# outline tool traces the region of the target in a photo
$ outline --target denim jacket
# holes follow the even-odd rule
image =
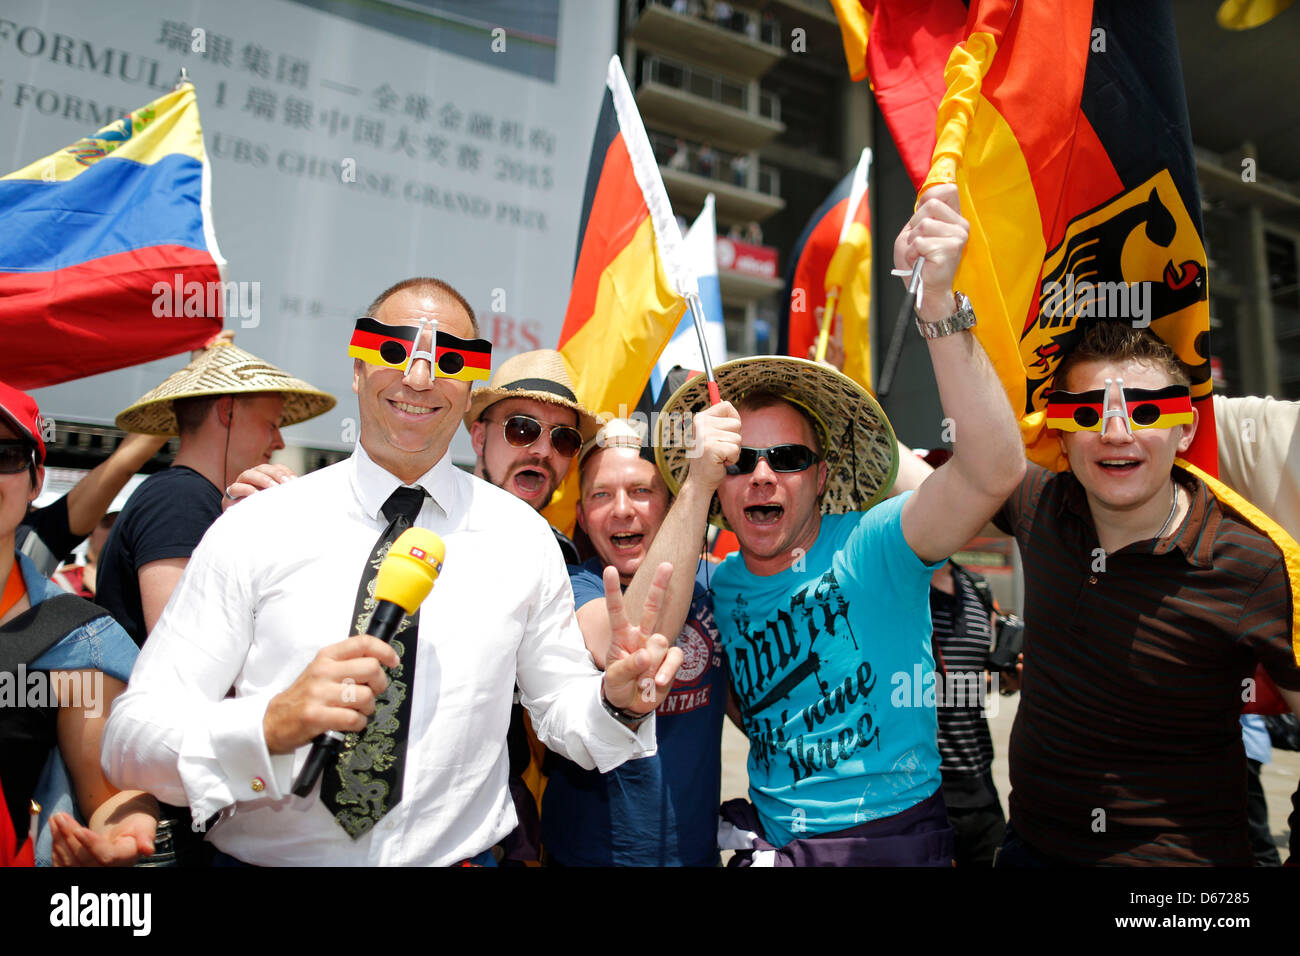
[[[96,669],[109,676],[127,681],[139,649],[117,622],[106,616],[91,621],[77,628],[61,641],[47,650],[27,667],[33,671]],[[79,817],[71,781],[60,755],[56,749],[52,754],[38,783],[34,797],[41,806],[40,830],[36,850],[36,861],[39,866],[51,866],[52,842],[48,827],[48,819],[54,813],[67,812]],[[53,581],[41,574],[34,563],[24,554],[16,553],[30,604],[34,606],[49,598],[65,593]]]
[[[29,670],[56,670],[95,669],[124,682],[128,679],[139,649],[122,628],[110,617],[105,616],[94,620],[74,630],[66,638],[47,650],[28,666]],[[34,606],[49,598],[65,593],[53,581],[41,574],[32,561],[24,554],[16,553],[29,601]]]

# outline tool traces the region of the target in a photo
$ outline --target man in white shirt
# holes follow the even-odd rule
[[[110,719],[102,752],[106,774],[192,808],[197,822],[222,813],[208,837],[222,852],[249,864],[444,865],[481,856],[515,825],[507,789],[506,729],[516,680],[540,738],[581,765],[605,770],[654,751],[653,707],[665,697],[682,655],[663,638],[626,623],[615,577],[607,584],[617,606],[610,613],[617,646],[603,676],[592,665],[576,623],[566,572],[545,520],[520,500],[455,468],[445,452],[469,404],[470,381],[435,376],[431,363],[418,357],[404,369],[354,362],[354,387],[360,402],[361,438],[351,459],[256,495],[217,520],[196,551]],[[365,560],[386,523],[380,507],[403,484],[427,492],[414,524],[438,532],[447,547],[443,573],[421,612],[401,798],[372,829],[351,838],[315,793],[303,800],[288,793],[313,738],[327,730],[361,732],[399,658],[390,646],[371,637],[345,638]],[[421,328],[415,354],[434,349],[432,328],[466,339],[477,335],[471,309],[459,294],[438,280],[408,280],[383,293],[367,313],[383,325]]]

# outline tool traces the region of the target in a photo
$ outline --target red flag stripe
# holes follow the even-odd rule
[[[575,271],[570,299],[558,345],[560,350],[593,315],[599,282],[607,266],[629,242],[639,226],[650,215],[634,173],[621,131],[613,140],[606,152],[589,218],[586,224],[584,241]]]

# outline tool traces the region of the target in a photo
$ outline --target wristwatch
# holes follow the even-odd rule
[[[617,707],[609,701],[605,693],[604,679],[601,680],[600,699],[603,707],[609,715],[630,729],[635,729],[649,716],[649,712],[645,714],[637,714]]]
[[[963,292],[955,291],[953,294],[958,310],[948,317],[936,322],[926,322],[916,317],[917,328],[925,339],[934,339],[970,329],[976,325],[976,317],[968,297]]]

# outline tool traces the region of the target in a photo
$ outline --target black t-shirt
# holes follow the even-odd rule
[[[149,477],[133,493],[115,522],[99,560],[96,602],[109,611],[139,646],[143,646],[147,635],[138,578],[139,568],[148,563],[169,558],[189,558],[208,528],[221,514],[221,491],[199,473],[184,466],[174,466]]]
[[[32,511],[20,523],[16,537],[16,549],[31,558],[43,575],[50,576],[62,564],[67,562],[72,552],[86,536],[73,534],[69,528],[68,496],[65,495],[49,505]]]

